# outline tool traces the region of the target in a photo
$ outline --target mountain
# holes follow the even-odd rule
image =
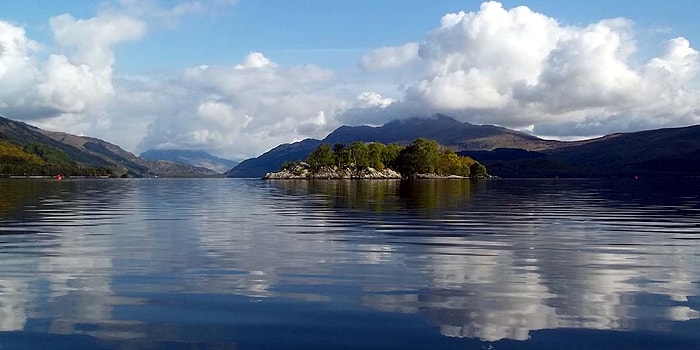
[[[448,116],[438,114],[428,118],[414,118],[392,121],[380,127],[359,126],[355,127],[345,126],[340,127],[326,137],[322,142],[327,143],[342,143],[346,144],[355,141],[407,144],[420,137],[434,140],[457,151],[466,150],[489,150],[508,147],[530,150],[542,150],[559,147],[561,142],[541,139],[525,133],[491,125],[477,125],[460,122]]]
[[[289,144],[283,144],[276,147],[258,157],[245,160],[224,174],[226,177],[241,178],[260,178],[268,173],[279,169],[282,164],[287,161],[304,160],[322,141],[314,139],[305,139],[305,140]]]
[[[360,126],[356,127],[342,126],[322,140],[308,139],[297,143],[280,145],[258,157],[246,160],[226,173],[227,177],[262,177],[268,172],[277,170],[283,162],[303,159],[321,143],[335,144],[340,143],[348,144],[354,141],[407,144],[419,137],[431,139],[454,150],[460,155],[470,156],[486,166],[490,174],[502,177],[597,177],[622,176],[700,176],[700,126],[673,128],[627,133],[614,134],[594,139],[570,142],[546,140],[524,133],[490,125],[476,125],[460,122],[448,116],[437,115],[430,118],[415,118],[390,122],[380,127]]]
[[[214,156],[204,151],[184,150],[160,150],[152,149],[138,155],[142,158],[152,161],[156,161],[163,160],[200,167],[206,168],[219,173],[223,173],[236,166],[239,162]]]
[[[568,143],[563,147],[545,150],[528,154],[521,153],[508,159],[501,157],[507,152],[513,153],[513,150],[496,150],[479,154],[471,152],[471,156],[485,164],[491,173],[506,177],[557,177],[624,176],[700,176],[700,125],[687,127],[669,128],[628,133],[618,133],[582,142]]]
[[[320,144],[325,143],[332,144],[339,143],[348,144],[354,141],[390,143],[405,145],[420,137],[431,139],[456,151],[473,150],[492,150],[498,148],[510,147],[536,151],[561,147],[564,143],[558,141],[544,140],[528,134],[500,127],[489,125],[476,125],[460,122],[448,116],[439,114],[428,118],[414,118],[392,121],[379,127],[361,126],[341,126],[322,140],[308,139],[291,144],[285,144],[278,146],[256,158],[245,160],[224,174],[228,177],[262,177],[268,172],[277,171],[283,162],[305,159],[310,152]]]
[[[133,154],[122,149],[118,146],[96,138],[78,136],[61,132],[51,132],[23,123],[0,117],[0,140],[16,149],[39,149],[38,154],[51,154],[53,158],[61,161],[61,167],[73,169],[82,168],[99,168],[110,169],[113,175],[120,176],[126,175],[135,177],[154,176],[213,176],[217,173],[207,169],[177,164],[158,164],[138,157]],[[48,166],[55,166],[49,162]]]

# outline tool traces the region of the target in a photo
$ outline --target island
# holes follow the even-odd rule
[[[439,145],[436,141],[423,138],[419,138],[406,146],[401,146],[397,144],[390,144],[386,145],[378,142],[367,143],[359,141],[353,142],[349,145],[338,143],[332,146],[328,144],[322,144],[312,151],[305,161],[284,162],[279,171],[267,173],[263,179],[400,179],[423,178],[485,178],[489,177],[486,167],[470,157],[457,155],[452,149]]]

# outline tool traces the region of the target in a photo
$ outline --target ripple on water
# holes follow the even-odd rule
[[[312,340],[353,328],[353,336],[371,340],[373,329],[390,320],[398,333],[412,335],[427,342],[412,344],[461,348],[509,339],[537,341],[539,333],[551,330],[554,338],[570,329],[612,331],[612,341],[623,332],[659,335],[668,344],[679,337],[700,344],[697,330],[700,305],[700,208],[700,186],[697,182],[682,183],[685,191],[666,188],[663,182],[627,183],[622,181],[588,180],[369,182],[274,182],[221,179],[143,180],[40,182],[21,187],[18,182],[1,182],[3,191],[14,185],[13,195],[0,197],[0,316],[0,330],[42,334],[87,335],[98,339],[123,341],[138,339],[158,347],[173,344],[248,341],[247,345],[275,335],[293,343],[292,333]],[[571,340],[584,343],[590,333],[582,333]],[[340,318],[338,325],[320,320]],[[257,328],[257,338],[244,335]]]

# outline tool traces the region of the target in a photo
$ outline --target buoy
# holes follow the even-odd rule
[[[61,174],[57,174],[56,177],[57,181],[61,181],[62,180],[62,176]]]

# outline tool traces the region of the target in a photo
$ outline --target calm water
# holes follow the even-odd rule
[[[0,348],[235,349],[413,349],[700,349],[700,179],[663,181],[641,180],[533,180],[377,182],[271,182],[233,179],[143,180],[70,180],[66,181],[0,180]]]

